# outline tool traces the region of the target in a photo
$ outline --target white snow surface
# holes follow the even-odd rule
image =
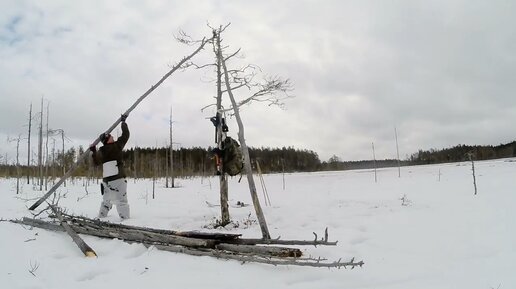
[[[270,233],[273,238],[312,240],[314,231],[320,238],[328,226],[330,241],[338,241],[337,246],[299,246],[306,256],[323,257],[330,261],[355,259],[365,261],[365,266],[353,270],[271,265],[193,256],[161,251],[138,244],[129,244],[122,241],[83,236],[84,240],[97,252],[99,258],[85,258],[66,233],[27,227],[4,221],[0,223],[0,288],[122,288],[127,289],[154,288],[396,288],[422,289],[427,288],[507,289],[516,287],[515,265],[516,261],[516,159],[475,162],[478,192],[475,196],[470,162],[422,166],[402,167],[400,178],[397,168],[378,169],[378,182],[374,182],[374,170],[363,170],[285,174],[285,190],[282,174],[263,175],[272,206],[265,206],[259,180],[255,178]],[[258,222],[246,227],[246,220],[257,220],[252,206],[237,208],[236,202],[252,203],[245,176],[240,183],[232,177],[229,185],[232,220],[241,224],[237,229],[206,229],[220,214],[220,207],[207,205],[219,203],[218,178],[214,176],[209,178],[176,179],[177,189],[165,188],[163,179],[157,183],[153,200],[151,180],[129,180],[128,188],[132,217],[125,224],[177,230],[194,230],[212,232],[242,233],[245,238],[261,238]],[[15,179],[0,179],[0,217],[5,220],[32,216],[27,208],[44,193],[23,181],[22,192],[16,196]],[[86,188],[82,180],[58,189],[61,198],[59,204],[73,214],[96,217],[101,199],[98,183],[90,183]],[[121,222],[114,207],[107,219],[112,222]],[[409,205],[402,205],[404,196]],[[28,271],[36,267],[33,275]]]

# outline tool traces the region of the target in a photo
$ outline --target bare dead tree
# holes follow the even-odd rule
[[[9,138],[6,140],[9,142],[16,142],[16,177],[16,194],[19,194],[20,192],[20,180],[21,176],[20,171],[19,154],[19,150],[21,138],[21,134],[17,136],[19,137],[13,139]]]
[[[65,139],[65,134],[63,129],[50,129],[48,133],[52,136],[59,134],[61,135],[62,145],[61,157],[62,159],[62,168],[63,176],[66,172],[65,151],[64,147]],[[66,181],[64,181],[63,185],[66,187]]]
[[[236,56],[239,56],[240,49],[230,54],[225,53],[228,47],[222,45],[222,39],[221,35],[230,24],[215,29],[211,27],[214,39],[213,44],[213,51],[217,62],[203,65],[198,65],[191,63],[189,64],[199,69],[210,67],[214,67],[216,71],[216,83],[217,87],[216,102],[216,115],[212,120],[216,126],[215,141],[219,150],[223,149],[222,141],[226,138],[227,129],[224,131],[223,116],[227,111],[235,116],[239,127],[238,137],[244,157],[244,168],[248,177],[248,182],[262,232],[263,238],[269,239],[270,235],[257,197],[255,184],[253,178],[248,149],[244,137],[244,127],[240,115],[239,107],[254,102],[261,102],[269,105],[282,107],[284,99],[291,97],[288,93],[291,89],[291,85],[289,80],[284,80],[276,76],[263,76],[259,67],[255,65],[245,65],[238,69],[227,69],[226,62]],[[217,164],[220,174],[220,196],[221,216],[220,225],[228,224],[230,222],[228,200],[228,185],[223,162]],[[228,108],[224,108],[222,104],[222,96],[225,92],[229,97],[232,105]],[[240,100],[235,99],[233,92],[241,89],[246,89],[246,93],[241,94],[246,96]],[[181,39],[186,43],[191,43],[192,39],[183,33]],[[201,109],[203,110],[214,105],[211,104]],[[262,81],[257,80],[258,76],[262,76]],[[225,86],[224,91],[222,86]]]
[[[43,153],[43,106],[43,98],[42,96],[41,101],[40,120],[39,133],[38,154],[38,159],[39,179],[39,190],[42,191],[43,189],[43,165],[42,161]]]
[[[174,166],[173,155],[173,129],[172,124],[173,126],[172,115],[172,108],[171,106],[170,113],[169,127],[170,133],[170,144],[169,151],[170,151],[169,155],[170,169],[171,187],[174,188],[175,186]],[[168,186],[168,181],[167,183],[167,188]]]
[[[49,107],[50,103],[48,102],[47,101],[46,118],[46,132],[45,151],[45,190],[47,190],[48,184],[48,175],[49,157],[48,149],[49,133]]]
[[[154,171],[152,181],[153,179],[152,188],[152,199],[155,199],[155,188],[156,180],[158,173],[158,151],[157,146],[156,144],[155,156],[154,160],[153,171]]]
[[[27,145],[27,184],[30,184],[30,170],[31,166],[30,165],[31,157],[30,146],[31,138],[31,134],[32,114],[32,103],[30,104],[29,113],[28,133],[27,140],[28,144]]]
[[[227,26],[225,27],[220,26],[218,31],[213,30],[213,37],[215,38],[214,45],[214,51],[216,55],[217,83],[217,98],[216,107],[217,109],[216,118],[218,122],[216,129],[216,141],[218,149],[222,151],[222,141],[226,136],[226,132],[223,131],[222,118],[222,112],[221,114],[222,106],[222,55],[220,34],[224,31]],[[219,178],[220,182],[220,194],[221,216],[221,225],[229,224],[230,220],[229,208],[228,201],[228,181],[226,176],[223,172],[223,168],[224,164],[220,162],[220,171],[221,173]]]
[[[475,172],[474,157],[474,153],[472,152],[468,152],[467,155],[468,159],[471,161],[472,169],[473,182],[474,188],[474,195],[477,195],[477,191],[476,176]]]
[[[396,127],[394,128],[395,134],[396,148],[397,156],[398,172],[398,176],[400,179],[401,175],[401,171],[400,166],[401,168],[400,162],[399,151],[398,140],[397,131]]]
[[[373,159],[374,173],[374,177],[376,183],[377,181],[377,170],[376,161],[375,152],[374,143],[373,141],[372,146]]]

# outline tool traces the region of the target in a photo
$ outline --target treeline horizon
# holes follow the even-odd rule
[[[516,157],[516,141],[508,143],[496,146],[488,145],[466,145],[460,144],[454,147],[441,149],[419,150],[403,160],[391,159],[375,160],[343,161],[338,157],[334,155],[327,161],[321,161],[317,153],[311,150],[299,149],[292,147],[272,148],[266,147],[256,148],[250,147],[249,151],[254,173],[256,170],[256,161],[258,161],[262,173],[280,173],[309,172],[339,170],[366,169],[414,165],[431,164],[467,161],[470,154],[474,160],[482,160]],[[157,178],[171,176],[178,177],[205,176],[214,175],[216,171],[211,147],[206,148],[198,147],[173,149],[173,163],[170,162],[170,147],[150,147],[145,148],[133,147],[123,151],[124,166],[128,177],[133,178]],[[43,175],[49,178],[60,178],[77,160],[80,155],[85,151],[81,145],[77,150],[74,146],[63,153],[56,153],[47,158],[46,164],[42,170],[36,165],[0,165],[0,177],[36,177]],[[77,168],[71,177],[88,177],[101,178],[101,170],[93,165],[90,158],[86,158]]]

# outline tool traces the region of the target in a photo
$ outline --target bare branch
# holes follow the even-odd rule
[[[31,260],[30,263],[30,269],[27,271],[31,274],[35,277],[36,277],[35,273],[39,267],[39,263],[36,261],[34,261],[34,264]]]
[[[226,61],[238,54],[240,52],[241,48],[240,47],[237,51],[230,55],[225,58],[224,57],[224,61]]]

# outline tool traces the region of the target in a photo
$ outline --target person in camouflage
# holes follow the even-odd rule
[[[122,134],[115,142],[112,135],[104,133],[99,137],[103,145],[97,150],[95,145],[90,146],[91,151],[94,164],[98,166],[102,164],[103,178],[101,185],[101,193],[103,197],[99,212],[99,218],[105,218],[114,204],[121,219],[128,219],[130,216],[130,209],[127,196],[127,183],[125,171],[123,166],[122,151],[129,138],[130,133],[126,121],[127,115],[121,115],[121,122]]]

